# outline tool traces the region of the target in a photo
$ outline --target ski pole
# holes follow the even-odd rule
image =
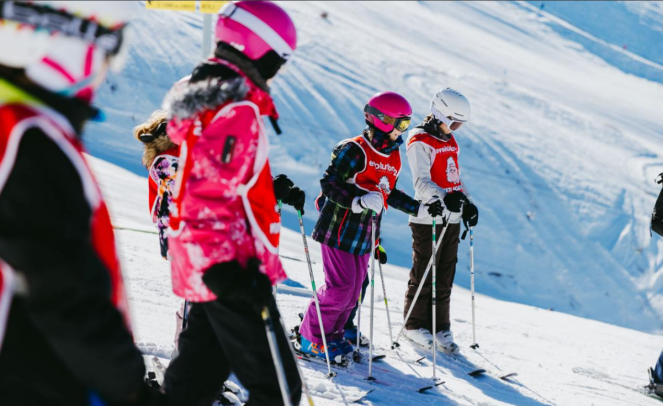
[[[475,317],[475,298],[474,275],[474,260],[473,237],[473,227],[470,227],[470,261],[471,283],[472,317],[473,340],[473,344],[469,347],[476,350],[480,345],[476,342]]]
[[[436,241],[436,218],[435,215],[432,219],[432,257],[433,261],[432,266],[432,304],[433,348],[433,380],[436,381],[436,355],[437,351],[436,344],[436,277],[436,262],[437,264],[436,255],[437,248]]]
[[[280,316],[279,312],[279,320],[284,333],[285,338],[288,342],[288,346],[292,355],[294,361],[302,384],[302,389],[308,400],[310,406],[315,406],[311,395],[309,391],[300,367],[291,341],[289,339],[286,332],[288,331],[285,324],[284,320]]]
[[[188,321],[188,313],[189,301],[185,299],[183,313],[182,323],[181,327],[182,331],[187,327]]]
[[[359,362],[361,358],[360,348],[361,336],[361,322],[362,296],[362,291],[360,288],[358,301],[357,324],[357,331],[356,346],[355,350],[353,354],[353,358],[355,362]]]
[[[311,262],[302,216],[301,211],[297,209],[298,218],[304,246],[312,287],[315,304],[323,342],[328,369],[327,377],[330,378],[337,375],[331,371],[331,364],[329,356],[329,350],[327,346],[326,338],[321,314],[318,297]]]
[[[399,331],[397,335],[395,340],[392,345],[392,350],[400,346],[398,340],[403,333],[406,325],[417,301],[433,262],[433,258],[431,255],[431,259],[428,264],[422,279],[421,280],[412,302],[409,310],[405,318],[403,325]],[[447,229],[450,213],[449,216],[442,218],[443,224],[443,229],[440,235],[436,248],[440,246]]]
[[[367,380],[376,380],[372,375],[373,342],[373,331],[374,309],[374,287],[375,265],[375,250],[376,244],[375,240],[376,228],[376,214],[373,210],[372,217],[372,225],[371,229],[372,233],[371,266],[371,292],[370,313],[370,317],[369,348],[369,367]]]
[[[282,204],[282,200],[278,198],[277,202],[278,206],[277,204],[278,209],[277,210],[279,218],[279,225],[281,225],[281,218]],[[277,258],[280,254],[280,233],[279,235],[279,241],[277,247]],[[273,295],[276,299],[277,295],[277,288],[275,284],[273,287]]]
[[[383,290],[384,299],[387,315],[390,340],[392,343],[394,342],[392,332],[392,327],[390,317],[390,312],[389,312],[387,296],[382,269],[380,260],[379,262],[378,260],[378,265],[382,284]]]
[[[290,398],[290,394],[280,353],[278,347],[273,321],[269,310],[269,306],[265,305],[262,310],[261,315],[264,322],[267,337],[279,384],[282,395],[284,406],[292,406],[292,402]]]

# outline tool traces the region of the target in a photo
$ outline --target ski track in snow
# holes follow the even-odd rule
[[[649,237],[649,219],[658,188],[652,181],[663,168],[660,150],[661,143],[663,84],[624,72],[639,72],[634,63],[656,70],[656,65],[606,40],[603,32],[581,29],[550,14],[559,6],[551,2],[543,13],[527,3],[498,2],[381,2],[282,2],[297,24],[299,47],[293,59],[274,82],[273,92],[281,117],[282,137],[270,136],[273,173],[286,173],[312,197],[319,193],[319,177],[327,166],[332,148],[340,140],[358,134],[365,124],[361,112],[366,99],[379,90],[394,90],[406,96],[413,106],[415,124],[426,114],[432,93],[447,85],[462,91],[472,102],[472,120],[457,133],[463,177],[481,210],[476,261],[481,292],[496,298],[532,305],[650,332],[663,331],[663,239]],[[100,91],[98,103],[108,115],[106,123],[90,123],[85,136],[92,153],[141,174],[140,143],[133,139],[131,129],[158,107],[172,83],[189,73],[200,56],[200,14],[147,10],[137,3],[135,27],[140,43],[132,48],[124,72],[110,76]],[[563,7],[593,20],[612,19],[617,8],[631,40],[642,38],[653,49],[660,46],[655,32],[661,8],[637,2],[600,8],[591,2],[574,2]],[[405,214],[392,210],[383,220],[383,242],[393,263],[408,267],[410,260],[410,232]],[[468,254],[460,253],[456,282],[469,288]],[[412,179],[403,149],[404,164],[398,187],[412,194]],[[309,230],[316,216],[312,198],[308,198],[305,221]],[[138,216],[129,210],[121,214],[125,228],[140,223]],[[295,212],[284,208],[284,225],[297,228]],[[300,258],[296,239],[288,243],[287,251]]]
[[[647,383],[646,370],[654,361],[660,349],[660,340],[657,336],[553,311],[497,300],[480,294],[476,296],[477,338],[480,347],[476,352],[468,347],[472,341],[470,295],[466,289],[455,285],[452,295],[452,327],[461,352],[456,358],[439,353],[437,360],[437,376],[446,382],[422,395],[416,389],[432,384],[432,354],[414,347],[404,338],[400,338],[401,347],[396,351],[391,350],[386,315],[379,279],[376,275],[375,326],[374,335],[375,353],[388,355],[386,359],[373,365],[373,375],[380,383],[366,382],[368,365],[353,364],[348,370],[334,368],[338,375],[332,380],[326,379],[327,365],[301,361],[300,365],[316,405],[350,405],[352,400],[375,388],[359,403],[365,405],[570,405],[659,405],[658,401],[647,396],[641,388]],[[114,225],[128,293],[136,343],[146,355],[148,369],[152,355],[160,356],[166,366],[173,347],[175,313],[182,301],[171,293],[169,264],[160,258],[158,240],[149,221],[147,202],[147,179],[95,158],[89,157],[107,199]],[[298,313],[304,311],[310,299],[310,282],[299,231],[283,229],[281,250],[290,281],[278,294],[278,303],[288,329],[299,322]],[[403,297],[409,270],[388,264],[383,267],[394,334],[402,327]],[[319,245],[308,238],[317,285],[324,283]],[[466,374],[475,368],[485,368],[488,374],[475,378]],[[368,327],[369,302],[364,302],[362,326]],[[507,382],[497,377],[508,372],[517,372],[518,376]],[[478,236],[474,244],[478,251],[484,243]],[[477,286],[482,286],[485,275],[477,276]],[[423,356],[427,357],[419,364],[413,362]],[[463,243],[461,250],[469,248]]]

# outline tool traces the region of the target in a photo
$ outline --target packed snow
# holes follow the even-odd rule
[[[649,3],[550,2],[541,10],[537,2],[282,2],[298,26],[299,46],[294,58],[274,82],[273,94],[282,117],[283,136],[271,135],[273,172],[285,172],[312,197],[319,192],[319,178],[327,165],[332,147],[340,140],[358,134],[364,125],[361,108],[376,91],[391,90],[404,94],[414,107],[416,123],[426,114],[431,96],[439,89],[450,85],[468,96],[473,108],[472,120],[457,133],[462,174],[481,212],[476,235],[482,246],[475,257],[481,292],[497,299],[513,301],[650,332],[663,331],[663,239],[650,238],[648,222],[658,188],[652,181],[663,168],[660,149],[663,128],[660,39],[660,5]],[[92,154],[140,174],[140,144],[132,139],[131,129],[157,108],[171,84],[189,72],[200,57],[202,19],[199,14],[147,10],[136,1],[135,44],[124,72],[109,77],[97,101],[108,117],[105,123],[90,125],[85,135]],[[384,242],[393,263],[407,267],[410,260],[410,232],[405,214],[392,210],[384,220]],[[468,257],[460,256],[456,281],[460,287],[469,288]],[[405,159],[399,188],[413,194],[411,175]],[[305,221],[310,230],[316,215],[310,198]],[[286,210],[283,224],[296,230],[296,215]],[[613,31],[624,32],[624,45]]]
[[[304,376],[317,406],[346,405],[373,389],[360,403],[366,405],[570,405],[655,405],[660,403],[645,394],[646,369],[654,363],[660,349],[660,340],[658,336],[544,309],[497,300],[478,293],[476,299],[476,337],[480,346],[476,351],[469,348],[472,341],[470,293],[457,285],[452,294],[452,326],[461,350],[457,358],[441,354],[437,358],[437,374],[445,383],[423,394],[416,392],[419,388],[433,384],[431,354],[415,347],[402,337],[398,351],[391,350],[384,298],[376,269],[374,334],[375,354],[387,354],[386,360],[373,364],[373,374],[378,383],[366,382],[367,366],[355,364],[347,370],[336,368],[337,378],[326,379],[326,365],[300,361]],[[172,351],[175,328],[175,313],[182,303],[171,291],[169,264],[160,257],[158,238],[149,220],[147,198],[147,179],[104,161],[89,157],[108,203],[114,225],[132,314],[135,341],[147,357],[159,356],[166,365]],[[310,300],[311,286],[300,232],[286,229],[282,235],[281,255],[290,279],[278,288],[278,304],[288,327],[298,324],[298,313],[303,311]],[[403,300],[409,269],[388,264],[383,267],[394,335],[402,325]],[[323,277],[319,245],[308,238],[317,285],[322,285]],[[479,236],[475,240],[476,256],[486,251],[487,242]],[[477,367],[487,369],[486,376],[475,378],[466,374]],[[367,327],[370,303],[366,300],[362,312],[362,326]],[[468,255],[468,242],[462,242],[459,255],[466,261]],[[480,293],[486,285],[485,274],[480,274],[476,281]],[[499,376],[513,372],[519,374],[506,381],[500,380]]]

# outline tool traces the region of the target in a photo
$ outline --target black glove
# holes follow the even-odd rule
[[[473,227],[477,226],[479,215],[478,208],[473,203],[469,202],[463,206],[463,210],[462,219],[466,228]]]
[[[271,282],[267,276],[259,270],[260,261],[254,258],[249,261],[246,267],[243,267],[235,260],[214,265],[205,272],[202,279],[205,284],[215,295],[223,300],[234,301],[250,302],[259,313],[265,305],[270,304],[269,299],[272,294],[272,287]]]
[[[379,262],[383,265],[387,263],[387,256],[386,252],[382,246],[378,245],[375,249],[374,255],[375,259],[379,260]]]
[[[291,188],[295,185],[285,174],[280,174],[273,178],[273,182],[275,194],[277,200],[285,201]]]
[[[466,196],[461,192],[453,192],[445,195],[444,199],[444,203],[448,210],[451,212],[457,213],[461,211],[462,204],[469,202]]]
[[[429,204],[425,204],[425,205],[430,216],[433,217],[442,216],[444,209],[441,200],[435,200],[434,202]]]
[[[286,200],[282,200],[289,205],[293,206],[296,210],[300,211],[303,216],[304,212],[305,198],[305,192],[296,186],[291,188],[288,194]]]

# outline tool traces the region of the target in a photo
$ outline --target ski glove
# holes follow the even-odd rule
[[[355,197],[352,203],[352,208],[353,213],[361,213],[368,209],[373,211],[378,214],[381,212],[384,206],[384,198],[380,192],[373,191],[367,193],[360,197]]]
[[[304,214],[305,196],[305,192],[298,187],[295,186],[290,189],[286,199],[282,200],[287,204],[293,206],[296,210],[300,211],[302,215]]]
[[[387,263],[387,256],[386,252],[382,246],[378,245],[375,250],[374,255],[375,259],[378,260],[383,265]]]
[[[202,278],[206,286],[220,299],[224,301],[241,302],[250,302],[259,313],[269,302],[269,298],[272,294],[272,287],[271,282],[267,276],[259,270],[260,261],[254,258],[248,261],[246,267],[242,267],[236,260],[216,264],[207,269]]]
[[[273,178],[273,182],[275,194],[277,200],[285,201],[287,199],[289,191],[295,185],[285,174],[280,174]]]
[[[463,210],[462,219],[464,224],[466,228],[473,227],[477,226],[479,215],[478,208],[472,203],[469,202],[464,205]]]
[[[433,196],[425,203],[421,202],[419,209],[418,216],[416,217],[423,217],[428,213],[432,217],[442,216],[444,208],[441,201],[438,196]]]
[[[448,210],[451,212],[457,213],[461,211],[462,205],[469,202],[469,201],[463,192],[452,192],[445,195],[444,199],[444,203]]]

